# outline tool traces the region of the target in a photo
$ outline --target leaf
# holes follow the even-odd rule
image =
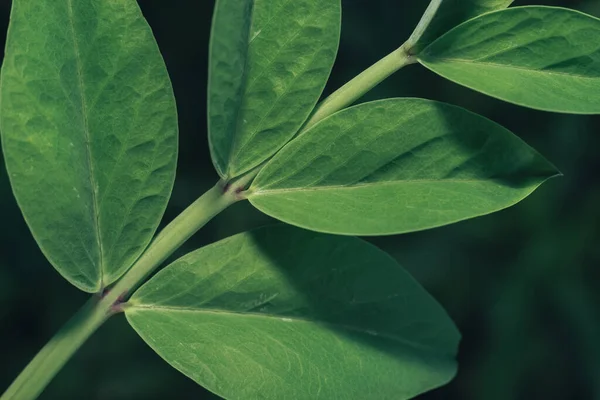
[[[30,228],[43,252],[58,271],[78,288],[90,292],[98,291],[115,280],[132,264],[149,242],[163,214],[174,180],[177,151],[177,119],[174,99],[168,75],[151,31],[134,0],[70,0],[37,2],[14,0],[2,74],[0,121],[4,154],[14,193]]]
[[[358,238],[325,235],[286,226],[264,228],[234,236],[189,254],[161,271],[133,295],[125,310],[128,321],[146,342],[172,366],[213,392],[228,399],[358,399],[407,399],[448,382],[456,372],[455,356],[460,335],[440,305],[389,256]]]
[[[434,18],[412,50],[415,54],[448,31],[461,23],[479,15],[489,12],[506,8],[514,1],[512,0],[443,0]]]
[[[523,106],[541,110],[580,114],[591,114],[600,113],[600,29],[600,19],[572,10],[549,7],[519,7],[484,15],[460,25],[433,43],[420,54],[419,61],[434,72],[455,82],[494,97]]]
[[[212,160],[219,174],[226,180],[241,175],[266,160],[294,136],[314,107],[328,79],[337,51],[339,40],[341,11],[340,0],[218,0],[216,4],[211,39],[208,100],[209,112],[209,135]]]
[[[539,185],[557,172],[544,158],[504,128],[480,116],[454,106],[422,99],[392,99],[359,105],[340,112],[316,125],[284,148],[262,170],[247,193],[252,204],[265,213],[285,222],[309,229],[331,233],[365,235],[395,234],[431,228],[494,212],[514,204],[526,197]]]

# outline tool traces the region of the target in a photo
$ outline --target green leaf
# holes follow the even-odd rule
[[[506,8],[514,1],[512,0],[443,0],[434,18],[428,26],[424,33],[412,50],[417,53],[440,36],[461,23],[479,15],[489,12]]]
[[[407,399],[448,382],[456,372],[455,356],[460,335],[440,305],[389,256],[371,245],[356,238],[324,235],[287,226],[276,226],[237,235],[189,254],[160,272],[133,295],[125,310],[128,321],[147,343],[172,366],[213,392],[228,399],[323,399],[328,400]]]
[[[572,10],[549,7],[520,7],[487,14],[462,24],[433,43],[419,55],[419,61],[437,74],[465,86],[497,98],[523,106],[541,110],[580,114],[600,114],[600,19]]]
[[[402,233],[435,227],[486,214],[508,207],[524,198],[549,177],[556,175],[556,170],[534,150],[504,128],[482,117],[455,106],[421,99],[392,99],[359,105],[340,112],[324,120],[290,143],[266,165],[250,188],[248,195],[253,205],[267,214],[286,222],[309,229],[337,234],[376,235]]]
[[[84,291],[95,292],[114,281],[132,264],[149,242],[162,216],[173,184],[177,152],[177,119],[174,99],[168,75],[151,31],[134,0],[70,0],[34,2],[23,0],[14,0],[2,74],[0,120],[3,150],[14,193],[32,232],[43,252],[59,272],[73,284]]]
[[[216,4],[211,39],[208,100],[209,112],[209,135],[212,160],[219,174],[225,179],[239,176],[267,159],[293,137],[311,112],[325,86],[335,58],[339,41],[341,8],[339,0],[218,0]]]

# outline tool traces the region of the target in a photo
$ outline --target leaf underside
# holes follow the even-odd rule
[[[494,212],[514,204],[523,199],[548,178],[557,174],[557,170],[534,150],[504,128],[482,117],[455,106],[421,99],[391,99],[359,105],[340,112],[324,120],[284,147],[261,171],[248,192],[250,202],[260,210],[282,221],[312,230],[340,234],[369,235],[394,234],[431,228]]]
[[[496,98],[519,105],[541,110],[579,114],[600,114],[600,23],[600,19],[572,10],[561,8],[532,6],[512,8],[484,15],[459,26],[440,38],[424,50],[419,56],[419,61],[432,71],[450,80]]]
[[[234,236],[187,255],[161,271],[134,294],[126,309],[127,319],[144,340],[163,358],[178,370],[215,393],[228,399],[408,399],[449,381],[456,371],[455,356],[459,335],[451,321],[440,306],[389,256],[357,238],[325,235],[286,226],[264,228]]]
[[[14,0],[2,74],[0,120],[2,143],[7,168],[15,195],[26,220],[41,249],[54,266],[66,279],[84,291],[95,292],[116,280],[133,262],[148,244],[162,216],[173,184],[177,152],[177,119],[174,99],[168,75],[151,31],[134,0],[68,0],[35,2]]]
[[[308,116],[319,98],[329,76],[337,51],[340,33],[341,5],[339,0],[218,0],[216,4],[211,39],[208,100],[209,134],[211,152],[213,163],[221,177],[228,179],[241,175],[266,160],[294,136]]]

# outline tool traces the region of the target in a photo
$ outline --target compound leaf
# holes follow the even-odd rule
[[[513,205],[528,195],[543,182],[558,172],[545,159],[506,129],[480,116],[454,106],[422,99],[391,99],[359,105],[340,112],[324,120],[284,147],[264,168],[253,183],[248,193],[250,202],[263,212],[285,222],[309,229],[330,233],[365,235],[395,234],[431,228],[490,213]]]
[[[208,100],[209,112],[209,138],[213,163],[221,176],[226,179],[238,176],[261,163],[292,138],[313,109],[328,79],[337,51],[339,41],[341,8],[340,0],[218,0],[215,9],[211,39]]]
[[[14,0],[2,74],[0,120],[3,150],[13,190],[27,222],[42,251],[61,274],[81,290],[94,292],[116,280],[133,262],[149,242],[162,216],[173,184],[177,152],[177,122],[174,98],[166,69],[150,29],[142,15],[135,0],[67,0],[34,2],[23,0]]]
[[[457,330],[440,305],[389,256],[366,242],[350,237],[324,235],[287,226],[276,226],[237,235],[189,254],[161,271],[135,293],[125,309],[128,321],[146,342],[171,365],[201,385],[226,399],[324,399],[328,400],[407,399],[448,382],[456,372],[455,356],[459,339]]]
[[[541,110],[580,114],[596,114],[600,112],[600,19],[569,9],[536,6],[512,8],[484,15],[464,23],[446,34],[426,48],[419,56],[419,61],[432,71],[455,82],[494,97],[523,106]]]

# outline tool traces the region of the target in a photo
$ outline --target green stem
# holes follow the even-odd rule
[[[231,185],[226,186],[221,182],[207,192],[185,210],[159,233],[143,254],[120,280],[100,299],[96,296],[86,303],[82,309],[69,321],[31,361],[2,396],[0,400],[33,400],[40,394],[51,380],[84,342],[112,315],[119,311],[120,305],[131,292],[140,284],[177,249],[198,230],[219,213],[240,199],[239,192],[248,184],[246,176]]]
[[[318,105],[308,121],[304,124],[303,131],[308,129],[317,123],[331,115],[349,106],[391,75],[405,66],[415,63],[417,61],[406,50],[406,46],[402,46],[391,53],[364,71],[332,94]]]
[[[1,400],[24,400],[35,399],[64,365],[79,348],[110,315],[101,306],[96,296],[87,302],[67,323],[42,349],[27,366],[2,396]]]
[[[367,69],[332,94],[319,104],[309,119],[302,128],[302,133],[317,123],[338,111],[348,107],[390,76],[407,65],[414,64],[417,60],[413,53],[413,49],[420,39],[435,16],[443,0],[432,0],[410,37],[403,45]]]
[[[160,232],[144,253],[128,271],[111,289],[106,297],[114,303],[122,301],[177,249],[210,220],[225,209],[240,199],[237,192],[239,186],[245,186],[244,182],[237,182],[226,187],[224,183],[220,182],[193,203]]]
[[[433,19],[437,13],[441,5],[443,0],[431,0],[430,4],[424,13],[418,24],[409,38],[404,45],[408,50],[410,54],[412,49],[417,45],[419,41],[431,23]]]

